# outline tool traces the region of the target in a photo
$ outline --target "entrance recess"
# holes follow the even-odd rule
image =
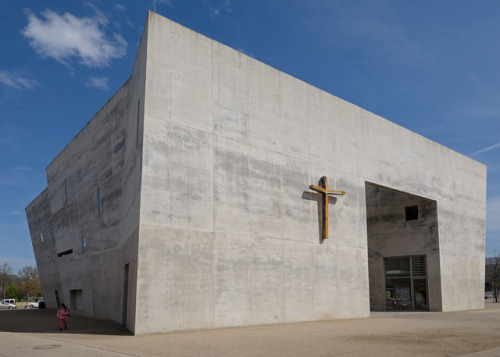
[[[440,259],[439,248],[439,233],[437,215],[437,203],[433,200],[373,184],[365,183],[366,205],[370,299],[370,310],[375,311],[398,311],[402,310],[419,311],[439,311],[441,307],[441,288],[439,263]]]

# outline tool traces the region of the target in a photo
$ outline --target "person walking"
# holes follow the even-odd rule
[[[60,322],[60,326],[59,330],[61,331],[63,328],[64,326],[64,329],[67,329],[67,317],[69,314],[69,308],[64,305],[66,304],[62,303],[60,306],[59,310],[57,312],[57,317],[58,317]]]

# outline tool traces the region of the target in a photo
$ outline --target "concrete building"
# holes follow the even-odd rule
[[[119,321],[135,334],[177,330],[362,317],[369,316],[370,310],[396,309],[446,311],[484,308],[486,167],[481,164],[158,15],[149,13],[131,77],[46,169],[47,187],[26,209],[35,254],[47,305],[54,309],[59,301],[70,305],[73,313]],[[325,175],[330,189],[345,191],[345,195],[331,196],[325,210],[323,187],[319,182]],[[329,239],[324,239],[323,218],[329,218]]]

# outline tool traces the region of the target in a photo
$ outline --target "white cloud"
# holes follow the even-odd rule
[[[211,15],[214,16],[218,16],[222,13],[220,12],[232,12],[231,4],[230,4],[229,0],[223,0],[225,1],[221,4],[219,6],[210,8]]]
[[[29,40],[30,44],[39,55],[52,58],[61,63],[68,65],[68,60],[75,57],[79,59],[81,63],[90,67],[107,67],[112,59],[123,57],[126,52],[127,43],[121,35],[115,33],[110,39],[101,28],[108,23],[106,17],[100,12],[94,9],[96,13],[95,19],[87,17],[79,18],[69,13],[61,15],[49,10],[45,10],[42,14],[45,20],[39,18],[31,12],[27,11],[28,24],[22,33]]]
[[[474,152],[469,155],[470,156],[472,156],[489,151],[500,147],[500,143],[499,143],[492,145],[482,149]]]
[[[104,90],[109,90],[109,82],[108,78],[104,77],[90,77],[88,84],[88,86],[93,87]]]
[[[103,26],[104,26],[108,25],[109,21],[108,19],[94,4],[90,3],[86,3],[86,5],[92,9],[95,13],[95,19],[97,23]]]
[[[4,71],[0,71],[0,83],[13,88],[18,89],[27,89],[32,90],[38,87],[41,87],[41,84],[37,81],[33,79],[29,79],[10,72]]]
[[[117,11],[126,11],[126,6],[120,3],[116,3],[114,6],[114,9]]]

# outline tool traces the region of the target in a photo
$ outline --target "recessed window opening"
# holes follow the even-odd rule
[[[59,305],[60,307],[60,300],[58,290],[54,290],[56,302],[58,307]]]
[[[137,116],[136,131],[136,149],[138,146],[139,137],[139,133],[140,115],[140,98],[138,102],[137,112]]]
[[[82,240],[82,248],[86,248],[87,244],[87,242],[85,237],[83,237]]]
[[[44,240],[43,232],[40,233],[40,239],[42,243]]]
[[[101,194],[101,192],[100,188],[97,188],[97,192],[98,204],[98,212],[101,213],[102,209]]]
[[[417,220],[418,220],[418,205],[413,205],[415,206],[409,206],[405,207],[405,215],[406,221]]]
[[[73,253],[73,249],[68,249],[70,250],[63,251],[58,253],[57,256],[60,257],[65,256],[63,255],[68,255]]]

